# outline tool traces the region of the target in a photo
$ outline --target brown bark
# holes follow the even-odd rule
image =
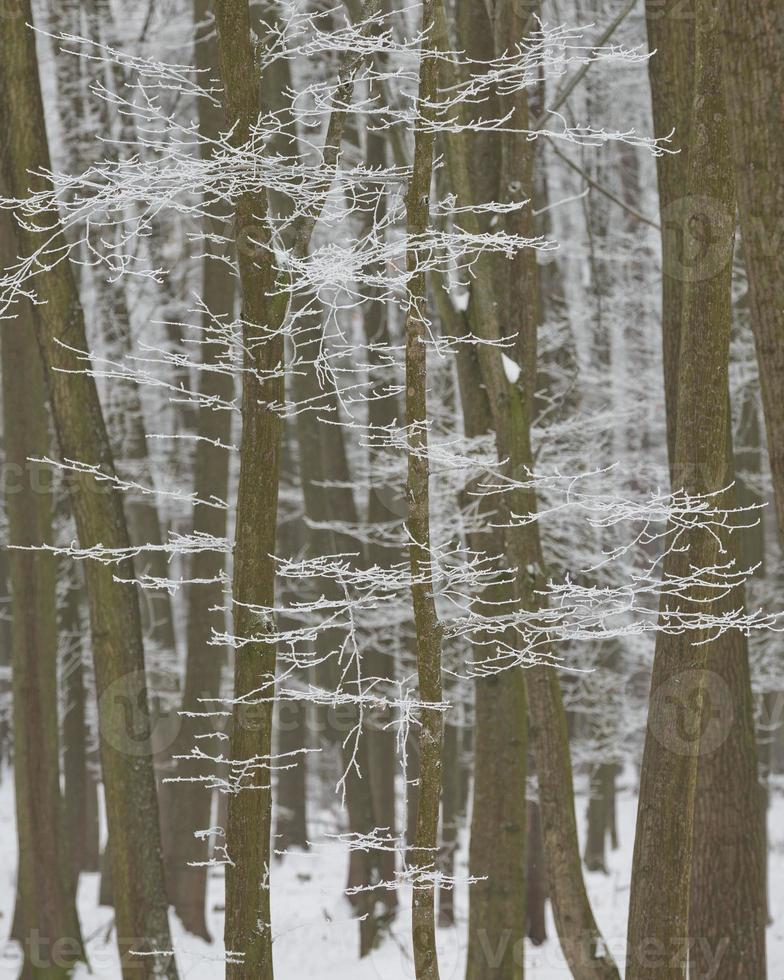
[[[727,160],[727,130],[715,33],[710,30],[711,3],[699,1],[697,7],[691,132],[689,140],[687,195],[669,214],[684,250],[678,255],[664,254],[673,264],[664,273],[681,277],[680,354],[674,448],[671,463],[673,487],[697,494],[721,490],[727,473],[729,336],[731,320],[731,263],[734,233],[734,195]],[[630,903],[627,969],[627,979],[685,977],[689,885],[695,793],[701,753],[708,750],[708,740],[701,738],[706,699],[710,697],[710,676],[704,672],[713,657],[713,645],[694,646],[701,634],[657,635],[646,738],[641,774]],[[667,555],[664,568],[665,578],[688,574],[690,567],[709,568],[720,562],[719,548],[713,535],[696,525],[682,540],[682,550]],[[685,614],[698,608],[719,610],[702,591],[692,586],[679,604]],[[673,705],[695,723],[697,736],[683,739],[672,715]],[[696,231],[708,228],[711,248],[702,248]],[[679,605],[678,601],[662,599],[662,608]]]
[[[526,933],[533,945],[538,946],[547,940],[546,919],[547,882],[541,831],[541,823],[538,803],[529,801],[527,813],[526,870],[526,914],[527,926]]]
[[[274,606],[277,503],[279,485],[282,421],[273,406],[282,402],[284,349],[280,330],[286,315],[286,295],[278,293],[267,194],[263,191],[239,193],[234,205],[242,304],[244,359],[240,461],[232,593],[235,635],[240,643],[235,649],[234,704],[230,747],[233,785],[228,810],[225,945],[233,955],[227,966],[227,978],[243,976],[250,970],[263,979],[273,976],[269,885],[271,818],[271,787],[267,764],[271,752],[276,660],[276,648],[266,637],[275,629],[264,610]],[[260,110],[259,90],[247,0],[220,0],[215,6],[220,67],[226,111],[233,145],[238,148],[247,143]],[[341,65],[335,101],[324,142],[322,166],[326,181],[338,160],[346,118],[354,80],[361,59],[350,53]],[[291,235],[292,250],[299,259],[305,256],[320,212],[318,208],[302,212]],[[363,8],[367,14],[376,8],[372,0]]]
[[[717,11],[723,69],[722,76],[730,124],[729,129],[734,164],[745,262],[748,276],[752,318],[761,385],[769,454],[780,537],[784,538],[784,399],[781,395],[784,385],[784,252],[781,235],[781,217],[784,212],[784,10],[779,0],[722,0]]]
[[[408,244],[405,337],[406,397],[405,401],[408,450],[408,514],[406,523],[410,541],[408,549],[416,638],[416,658],[421,706],[419,721],[419,754],[420,762],[415,843],[409,854],[416,876],[423,875],[414,885],[412,923],[416,980],[438,980],[439,972],[436,946],[435,889],[428,877],[435,872],[442,775],[443,718],[440,703],[442,699],[441,664],[442,627],[438,620],[433,593],[430,542],[430,516],[428,442],[426,315],[427,298],[425,272],[419,267],[423,258],[415,241],[428,231],[435,134],[426,126],[435,117],[433,104],[437,88],[437,63],[433,57],[435,0],[423,0],[421,26],[423,36],[419,72],[418,115],[423,122],[416,127],[412,175],[406,198]]]
[[[62,636],[67,653],[61,660],[61,674],[64,691],[65,713],[62,725],[65,825],[66,838],[71,851],[73,872],[77,881],[80,871],[98,871],[99,836],[98,781],[92,767],[88,742],[89,730],[86,710],[88,697],[84,666],[86,652],[83,644],[84,626],[81,608],[82,588],[80,579],[67,579],[69,585],[61,618]]]
[[[574,976],[580,978],[618,978],[618,973],[596,926],[583,881],[576,827],[568,733],[558,677],[552,668],[539,664],[526,669],[531,734],[537,766],[544,847],[554,912],[560,941]],[[501,312],[495,300],[493,262],[486,255],[478,260],[471,293],[475,311],[471,326],[480,339],[494,343],[478,345],[478,358],[492,413],[499,459],[506,460],[510,475],[525,474],[532,469],[529,404],[535,382],[531,377],[536,361],[535,350],[536,330],[527,320],[503,322],[501,316],[530,316],[533,306],[515,290]],[[521,608],[535,613],[539,609],[545,573],[537,522],[522,527],[506,517],[505,548],[507,559],[516,576],[516,600]],[[462,204],[476,199],[468,166],[455,137],[446,138],[447,159],[452,185]],[[507,381],[497,343],[503,335],[516,337],[524,371],[522,385]],[[504,495],[504,515],[536,512],[536,498],[530,491],[516,489]],[[531,288],[527,277],[518,276],[508,285],[510,290]],[[473,231],[474,218],[470,214],[460,215],[463,226]],[[524,119],[525,107],[522,103],[515,107],[517,118]],[[515,22],[525,12],[517,9],[509,13]]]
[[[262,192],[241,194],[234,203],[242,301],[244,368],[242,391],[242,427],[232,595],[233,632],[240,642],[234,657],[234,702],[230,747],[232,787],[228,806],[226,888],[225,946],[232,956],[227,963],[227,979],[253,975],[265,980],[273,977],[269,873],[271,866],[271,785],[268,760],[271,754],[276,650],[264,637],[275,628],[258,609],[274,606],[275,571],[274,567],[282,419],[267,406],[281,400],[284,385],[278,369],[283,357],[282,337],[277,333],[286,312],[281,299],[272,297],[275,286],[266,195]],[[258,91],[247,0],[221,0],[215,4],[220,66],[228,125],[233,126],[232,141],[238,149],[249,140],[251,127],[259,113]],[[260,245],[252,253],[241,236],[251,233]]]
[[[182,716],[175,754],[187,754],[194,747],[196,735],[209,730],[209,720],[203,715],[212,707],[203,700],[219,696],[221,673],[227,651],[211,643],[213,632],[225,629],[225,616],[212,611],[225,603],[221,574],[225,571],[226,555],[207,550],[195,552],[191,559],[190,576],[199,583],[186,588],[186,662],[180,710],[197,714]],[[206,911],[207,867],[197,865],[207,859],[209,842],[195,833],[209,826],[212,792],[199,782],[165,783],[163,795],[167,811],[178,814],[167,859],[167,876],[171,899],[187,931],[208,938]],[[234,395],[234,378],[225,370],[200,370],[198,390],[204,401],[195,412],[196,433],[200,437],[195,449],[193,487],[197,500],[228,500],[229,450],[220,447],[229,445],[233,412],[210,405],[230,403]],[[226,323],[233,320],[236,290],[233,274],[219,255],[209,254],[203,259],[201,298],[208,313]],[[193,13],[195,27],[194,48],[196,67],[215,75],[219,59],[209,0],[194,0]],[[227,534],[227,509],[195,505],[192,530],[220,539]],[[202,99],[198,101],[200,134],[214,140],[226,122],[222,109]],[[227,362],[229,353],[224,342],[215,340],[202,346],[202,359],[205,369]],[[176,765],[175,777],[189,780],[209,774],[207,767],[182,759]],[[207,312],[201,320],[204,330],[211,329]]]
[[[75,902],[74,878],[63,831],[63,803],[60,790],[57,679],[56,558],[44,550],[9,550],[12,609],[12,664],[14,755],[14,776],[18,840],[17,907],[21,927],[19,938],[25,956],[20,977],[68,977],[74,963],[85,959]],[[16,305],[16,319],[4,324],[2,334],[2,402],[6,457],[6,508],[8,523],[8,545],[13,549],[52,545],[52,481],[45,465],[31,463],[28,459],[48,456],[50,445],[43,375],[35,344],[30,303],[25,299]],[[0,268],[10,267],[17,254],[13,224],[8,213],[0,214]]]
[[[133,587],[114,580],[133,578],[132,562],[125,558],[112,567],[95,560],[85,563],[101,728],[101,750],[116,897],[117,930],[125,976],[177,975],[172,955],[128,958],[127,950],[169,950],[171,946],[163,880],[155,780],[151,761],[146,680],[138,601]],[[62,458],[96,466],[110,477],[115,471],[93,377],[79,373],[83,365],[72,351],[86,349],[83,315],[69,261],[62,259],[57,265],[38,266],[34,284],[42,304],[35,307],[35,328]],[[29,176],[49,166],[34,39],[25,23],[33,21],[28,1],[20,17],[8,19],[0,36],[0,107],[7,138],[2,151],[10,188],[15,197],[25,197],[29,186],[46,187],[45,178]],[[89,472],[69,472],[68,483],[81,546],[125,549],[130,545],[119,492]],[[42,243],[42,235],[20,228],[20,244],[24,255],[32,255]],[[131,716],[144,722],[141,732],[128,724]],[[64,242],[55,235],[51,247],[60,253]]]
[[[647,31],[649,49],[656,52],[648,61],[652,100],[654,134],[658,139],[667,136],[674,130],[672,148],[678,152],[657,157],[657,175],[661,216],[663,269],[662,286],[662,323],[665,402],[668,446],[675,446],[683,278],[681,264],[685,261],[682,220],[676,208],[686,189],[692,105],[694,52],[694,18],[696,14],[696,0],[664,0],[646,0]]]

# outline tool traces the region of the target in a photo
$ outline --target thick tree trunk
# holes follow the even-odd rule
[[[172,955],[128,957],[128,950],[171,950],[164,888],[156,791],[151,757],[146,678],[138,602],[134,588],[114,580],[134,578],[131,560],[125,558],[112,567],[92,559],[86,567],[101,734],[101,751],[116,897],[116,920],[125,976],[177,976]],[[115,471],[93,377],[79,373],[83,366],[74,351],[86,349],[83,316],[70,264],[63,259],[56,265],[40,266],[33,283],[43,304],[35,307],[35,326],[62,458],[95,466],[110,477]],[[26,23],[33,21],[28,1],[21,16],[7,20],[0,37],[0,106],[6,137],[3,154],[12,194],[24,198],[29,185],[45,186],[45,179],[29,176],[49,167],[34,38]],[[88,472],[69,472],[68,481],[81,546],[126,549],[129,542],[120,493]],[[44,237],[27,229],[19,230],[23,254],[32,255]],[[51,247],[62,249],[56,238]],[[141,731],[132,724],[142,720]]]
[[[524,672],[518,667],[499,675],[476,679],[475,689],[474,777],[469,862],[470,875],[481,879],[470,887],[466,980],[483,980],[488,977],[516,980],[524,976],[524,947],[526,927],[526,793],[528,729]],[[510,184],[527,191],[512,172],[522,161],[515,156],[520,149],[490,133],[464,135],[470,156],[473,200],[483,201],[509,199]],[[522,25],[513,18],[511,24],[505,4],[498,7],[498,22],[494,24],[484,3],[462,3],[458,9],[459,42],[474,59],[490,61],[507,32]],[[458,375],[466,437],[473,438],[493,430],[493,420],[476,351],[466,344],[458,356]],[[487,514],[488,531],[469,543],[475,551],[497,555],[502,564],[505,547],[503,533],[489,528],[496,518]],[[534,359],[536,313],[518,337],[516,357]],[[490,603],[506,603],[514,609],[514,590],[499,584],[484,597]],[[530,265],[516,266],[529,310],[531,295]],[[508,283],[501,274],[493,276],[501,295],[507,297]],[[469,303],[466,331],[476,315],[476,302]],[[522,155],[523,168],[530,166],[530,151]],[[488,508],[495,512],[501,505],[499,501],[488,501]],[[472,111],[485,116],[489,107],[482,105]],[[498,614],[498,607],[488,606],[489,616]],[[501,111],[494,102],[492,112]]]
[[[693,857],[689,893],[690,976],[698,977],[717,965],[720,978],[764,975],[764,883],[764,842],[760,841],[761,816],[747,642],[740,634],[728,633],[709,646],[706,702],[708,711],[730,711],[734,719],[722,743],[699,756],[692,842]],[[730,214],[735,210],[732,195],[708,203],[707,214],[695,214],[696,224],[685,225],[684,188],[696,195],[701,188],[688,184],[690,133],[696,138],[697,126],[707,127],[714,145],[701,147],[708,156],[727,159],[729,147],[721,141],[726,132],[725,109],[720,99],[707,105],[694,102],[694,119],[686,98],[694,83],[688,66],[677,54],[694,47],[692,22],[673,17],[664,19],[659,8],[649,16],[650,45],[660,51],[650,62],[654,113],[657,131],[665,132],[669,112],[683,135],[677,138],[684,158],[659,157],[658,165],[663,237],[663,336],[668,449],[675,487],[677,425],[678,371],[684,285],[691,278],[688,251],[706,216],[713,226],[713,247],[730,249],[735,222],[729,217],[710,215],[710,208],[725,207]],[[725,485],[732,481],[730,429],[724,448]],[[744,605],[742,592],[727,599],[725,610]],[[723,542],[731,555],[736,549],[734,536]],[[726,495],[725,506],[734,507],[734,494]],[[728,281],[725,276],[726,302],[730,301]],[[715,47],[709,57],[719,58]]]
[[[280,297],[273,297],[275,283],[266,194],[241,194],[234,204],[241,288],[245,369],[242,390],[242,427],[232,595],[233,632],[239,642],[234,655],[234,702],[230,747],[232,786],[228,803],[225,946],[230,955],[226,972],[228,980],[249,976],[270,980],[273,975],[269,874],[271,869],[271,782],[268,762],[271,754],[276,654],[275,645],[264,638],[276,628],[262,610],[273,607],[275,592],[275,549],[282,424],[279,415],[268,406],[281,402],[283,345],[279,331],[286,309]],[[259,95],[247,0],[219,0],[215,5],[220,65],[228,125],[232,126],[232,141],[238,148],[247,142],[259,112]],[[259,242],[257,250],[246,247],[249,233]]]
[[[711,0],[699,0],[697,7],[694,80],[686,198],[676,203],[668,217],[681,237],[682,252],[666,256],[674,265],[665,268],[665,274],[681,277],[680,357],[674,449],[671,464],[673,487],[697,494],[721,490],[727,473],[729,340],[731,320],[731,271],[735,205],[725,143],[728,138],[715,33],[710,28]],[[627,980],[685,976],[689,886],[695,794],[699,756],[710,747],[701,727],[705,699],[710,696],[709,676],[704,672],[711,657],[711,646],[693,644],[701,636],[658,634],[653,669],[649,713],[640,784],[629,917]],[[681,550],[667,555],[664,571],[666,577],[688,574],[690,566],[702,569],[715,566],[721,560],[715,536],[697,526],[687,534]],[[695,722],[693,738],[673,724],[673,702]],[[692,587],[681,602],[685,612],[706,601],[705,593]],[[695,230],[707,228],[711,236],[711,248],[699,248]]]
[[[527,668],[526,675],[531,733],[538,774],[544,850],[555,918],[561,944],[572,972],[578,980],[619,978],[594,919],[583,881],[575,817],[571,763],[566,720],[558,677],[552,668],[540,665]],[[473,330],[481,340],[492,342],[478,345],[478,357],[493,417],[499,459],[506,460],[509,474],[529,473],[533,468],[528,408],[535,383],[532,375],[536,361],[536,329],[515,320],[501,327],[494,286],[495,278],[492,260],[485,256],[478,258],[472,286]],[[516,576],[516,599],[522,609],[537,612],[546,579],[537,521],[522,526],[506,517],[505,542],[506,557]],[[452,186],[462,204],[476,200],[468,164],[455,137],[446,137],[446,154]],[[522,385],[508,382],[497,344],[503,335],[515,337],[523,370]],[[516,489],[504,495],[503,511],[517,514],[536,513],[536,498],[530,491]],[[527,277],[517,276],[509,282],[510,300],[503,305],[508,317],[525,314]],[[466,230],[479,230],[470,212],[460,216]],[[516,105],[515,116],[524,121],[525,105]],[[516,10],[511,15],[515,23],[523,12]]]
[[[19,938],[25,955],[20,977],[68,977],[75,962],[85,960],[75,902],[74,876],[62,820],[63,806],[60,788],[57,678],[56,557],[42,550],[10,550],[9,557],[12,604],[12,649],[14,764],[18,851],[18,913],[22,927]],[[44,379],[35,342],[30,304],[26,299],[15,306],[16,318],[2,327],[2,400],[6,458],[6,504],[9,544],[12,549],[52,545],[52,507],[51,478],[46,467],[28,460],[48,456],[50,448]],[[0,267],[7,268],[16,260],[15,235],[10,215],[0,214]]]

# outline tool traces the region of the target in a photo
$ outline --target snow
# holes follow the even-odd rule
[[[505,374],[510,384],[516,384],[521,374],[521,368],[517,363],[502,352],[502,361]]]
[[[333,840],[316,841],[310,852],[294,852],[275,864],[272,875],[276,973],[279,980],[406,980],[413,977],[409,928],[410,892],[400,892],[401,908],[391,933],[382,946],[363,961],[358,960],[358,931],[349,906],[340,893],[345,881],[346,855],[343,845]],[[628,787],[621,792],[618,803],[619,851],[609,853],[609,875],[585,872],[593,907],[607,945],[620,965],[623,960],[636,801]],[[180,976],[189,980],[215,980],[222,977],[222,877],[216,874],[209,883],[209,924],[217,942],[211,945],[184,933],[176,917],[171,917]],[[769,869],[772,925],[768,929],[768,977],[777,980],[784,976],[784,791],[773,793],[769,819],[771,846]],[[98,874],[88,874],[81,877],[78,899],[83,932],[87,942],[93,977],[110,980],[121,977],[113,936],[106,942],[113,910],[97,905]],[[0,922],[7,935],[13,915],[16,851],[12,772],[4,770],[0,784]],[[467,895],[463,886],[456,895],[457,927],[438,930],[441,980],[456,980],[465,974]],[[542,980],[563,980],[570,975],[562,956],[548,906],[548,941],[537,949],[526,943],[526,976]],[[7,940],[0,947],[0,977],[16,977],[20,961],[17,945]],[[585,799],[578,795],[578,821],[584,826]],[[462,846],[457,866],[465,872],[466,846]],[[81,966],[74,975],[81,980],[92,975]]]

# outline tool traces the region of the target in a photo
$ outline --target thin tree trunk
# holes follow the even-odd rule
[[[312,524],[310,550],[315,556],[360,552],[360,561],[364,560],[362,545],[347,534],[328,529],[328,524],[355,528],[359,522],[342,431],[336,423],[339,419],[337,399],[332,388],[323,389],[318,379],[315,360],[321,341],[320,323],[307,319],[303,332],[314,338],[297,346],[297,358],[302,363],[292,382],[295,399],[298,403],[308,402],[312,411],[300,412],[297,416],[301,480],[307,518]],[[358,706],[349,702],[340,714],[345,723],[327,737],[338,744],[345,776],[345,791],[350,830],[366,836],[379,826],[372,790],[371,744],[364,731],[356,746],[357,758],[354,764],[355,744],[348,734],[358,729],[360,718]],[[387,902],[367,889],[383,880],[382,852],[372,849],[354,849],[350,852],[348,886],[354,892],[349,896],[360,917],[360,956],[367,955],[379,940],[386,914],[377,914]],[[342,643],[343,630],[321,629],[316,639],[317,659],[324,662],[324,681],[332,690],[339,682],[336,653]],[[325,577],[317,582],[317,588],[327,599],[340,602],[341,595],[336,583]],[[318,413],[323,409],[332,423],[321,423]],[[324,493],[324,484],[332,483],[331,493]],[[375,663],[371,660],[368,669],[372,672]],[[349,694],[361,692],[349,688]]]
[[[527,858],[526,877],[526,898],[527,926],[526,933],[534,946],[539,946],[547,940],[546,919],[547,881],[541,831],[541,822],[538,802],[529,801],[527,813],[527,831],[526,854]]]
[[[614,807],[614,786],[616,767],[615,763],[600,763],[592,766],[589,781],[589,799],[586,817],[587,828],[584,860],[586,868],[590,871],[608,873],[606,858],[606,844],[612,825],[612,811]]]
[[[455,878],[455,868],[459,837],[460,817],[459,770],[460,731],[456,724],[451,724],[447,722],[444,727],[442,804],[441,834],[439,852],[439,871],[449,879],[446,887],[440,886],[438,893],[438,922],[441,927],[455,926],[455,890],[452,884]]]
[[[233,412],[211,406],[230,404],[234,396],[234,380],[228,370],[210,370],[230,359],[225,341],[213,339],[213,318],[228,324],[233,320],[236,292],[235,277],[220,256],[209,254],[203,259],[201,297],[206,311],[202,318],[203,335],[202,359],[205,370],[199,371],[199,392],[204,401],[195,412],[197,440],[194,460],[193,489],[197,500],[228,500],[229,450]],[[181,707],[183,713],[175,754],[188,754],[210,721],[200,714],[211,709],[202,699],[216,698],[220,693],[221,674],[227,651],[212,643],[213,631],[225,630],[225,616],[212,611],[226,603],[221,575],[225,572],[226,555],[201,549],[193,554],[189,574],[197,583],[186,589],[186,658]],[[167,876],[172,902],[187,931],[209,939],[206,910],[208,839],[195,835],[209,825],[213,793],[200,782],[189,781],[208,774],[208,769],[184,758],[176,763],[175,779],[186,781],[164,784],[165,809],[178,815],[167,861]],[[194,48],[196,67],[214,76],[218,69],[218,53],[210,0],[194,0],[193,13],[195,27]],[[223,540],[227,531],[227,508],[195,505],[193,517],[193,532]],[[225,124],[223,109],[199,98],[199,132],[213,140]]]
[[[99,833],[98,784],[91,770],[89,758],[87,707],[88,692],[86,684],[84,665],[85,652],[83,643],[84,629],[81,607],[82,589],[79,582],[67,576],[68,588],[62,615],[62,637],[66,647],[66,654],[62,659],[62,683],[65,694],[65,711],[62,734],[63,744],[64,796],[66,837],[71,853],[73,872],[77,881],[80,871],[95,871],[98,867]]]
[[[280,416],[268,406],[283,400],[282,337],[278,332],[286,312],[281,297],[272,297],[275,285],[266,193],[242,193],[234,204],[242,300],[244,367],[242,391],[242,426],[232,594],[233,632],[241,644],[234,653],[234,702],[230,747],[232,786],[228,803],[225,944],[229,957],[226,970],[227,980],[251,976],[271,980],[273,973],[269,875],[271,868],[271,786],[269,759],[271,754],[276,652],[274,644],[264,639],[275,627],[260,610],[273,607],[275,592],[275,548],[282,425]],[[259,97],[247,0],[219,0],[215,4],[219,57],[228,125],[232,126],[232,143],[239,148],[249,140],[251,127],[259,115]],[[247,249],[245,236],[251,233],[259,243],[258,251]]]
[[[681,276],[680,357],[674,449],[671,461],[673,487],[697,494],[721,490],[727,473],[728,415],[728,368],[731,315],[731,271],[735,205],[726,142],[728,138],[715,33],[710,28],[711,0],[699,0],[697,7],[693,95],[686,198],[668,216],[682,236],[683,252],[666,258],[678,266],[665,266],[665,274]],[[702,729],[704,699],[710,696],[710,676],[704,673],[712,655],[710,645],[694,645],[703,636],[663,634],[657,635],[646,738],[641,773],[629,912],[627,979],[685,977],[689,890],[695,794],[700,753],[710,747]],[[664,577],[688,575],[690,567],[706,569],[719,562],[719,549],[714,535],[696,525],[684,538],[681,549],[665,557]],[[673,723],[673,703],[695,723],[693,737]],[[692,587],[681,603],[686,613],[701,601],[711,608],[703,591]],[[695,248],[692,229],[708,225],[712,248]],[[662,599],[662,610],[674,602]]]
[[[173,957],[167,953],[129,960],[128,950],[171,950],[164,889],[157,802],[150,747],[146,678],[138,602],[134,587],[117,582],[114,578],[133,579],[132,562],[126,558],[111,567],[97,560],[87,561],[86,566],[101,733],[101,749],[116,898],[116,920],[125,976],[177,976]],[[40,266],[34,284],[42,304],[35,307],[34,321],[62,458],[96,466],[110,477],[115,472],[93,377],[79,373],[83,366],[74,350],[86,350],[83,316],[70,264],[63,259],[57,265]],[[34,36],[25,25],[33,20],[28,0],[19,17],[7,20],[0,35],[0,108],[6,137],[3,154],[11,192],[24,198],[30,185],[46,187],[45,178],[29,176],[49,167]],[[68,472],[68,481],[81,546],[126,550],[130,544],[119,492],[88,472]],[[28,229],[20,229],[20,244],[25,255],[32,255],[45,237]],[[129,713],[139,709],[144,722],[143,731],[128,730]],[[51,247],[60,250],[64,244],[56,238]]]
[[[18,851],[18,913],[21,917],[24,960],[20,977],[68,977],[73,964],[85,958],[76,910],[74,880],[63,824],[63,804],[60,790],[57,679],[56,557],[42,550],[11,550],[9,556],[12,603],[12,659],[14,734],[14,765]],[[25,299],[16,305],[16,318],[2,326],[2,399],[7,471],[6,500],[9,545],[12,549],[52,545],[52,492],[47,467],[27,460],[48,456],[50,445],[43,373],[36,348],[29,302]],[[0,214],[0,266],[7,269],[16,259],[13,224],[8,213]]]
[[[416,635],[416,654],[421,708],[419,720],[419,751],[420,763],[415,844],[410,853],[415,873],[412,914],[414,961],[417,980],[438,980],[439,972],[436,945],[435,889],[431,876],[436,870],[439,812],[441,790],[443,735],[441,661],[442,628],[438,618],[433,593],[430,545],[430,513],[428,443],[426,318],[427,297],[425,272],[419,267],[423,258],[415,241],[428,231],[435,133],[426,126],[435,117],[433,104],[437,89],[437,63],[432,55],[435,48],[434,28],[435,0],[423,0],[421,27],[423,37],[419,73],[418,112],[424,124],[416,128],[412,175],[406,197],[408,246],[407,251],[408,292],[405,327],[406,417],[408,452],[408,508],[409,560]]]

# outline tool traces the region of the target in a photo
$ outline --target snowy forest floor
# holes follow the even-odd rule
[[[400,909],[392,931],[382,946],[364,961],[358,961],[357,927],[341,889],[345,884],[347,856],[343,845],[327,838],[315,838],[310,852],[294,852],[275,865],[272,877],[276,975],[285,980],[405,980],[414,976],[410,952],[410,891],[400,891]],[[588,888],[599,925],[616,960],[623,964],[636,802],[627,780],[621,785],[618,800],[619,850],[608,853],[609,874],[586,873]],[[12,773],[4,769],[0,786],[0,929],[4,938],[0,950],[0,976],[16,977],[20,962],[18,946],[6,939],[13,916],[16,870],[16,843]],[[773,790],[768,819],[770,839],[769,868],[770,914],[773,921],[768,930],[768,980],[784,980],[784,786]],[[216,980],[223,976],[223,950],[222,875],[214,874],[210,883],[209,924],[216,941],[210,945],[184,932],[175,916],[171,916],[180,977],[189,980]],[[111,929],[112,909],[97,905],[99,875],[87,874],[80,876],[79,910],[93,977],[109,980],[120,977],[119,963]],[[468,900],[465,884],[456,894],[457,926],[438,931],[441,980],[456,980],[464,975]],[[563,980],[570,975],[559,946],[548,905],[548,941],[538,949],[526,942],[526,975],[540,980]],[[578,794],[577,805],[580,830],[584,831],[586,798]],[[458,853],[458,874],[466,875],[466,841]],[[91,974],[81,967],[74,976],[84,978]]]

